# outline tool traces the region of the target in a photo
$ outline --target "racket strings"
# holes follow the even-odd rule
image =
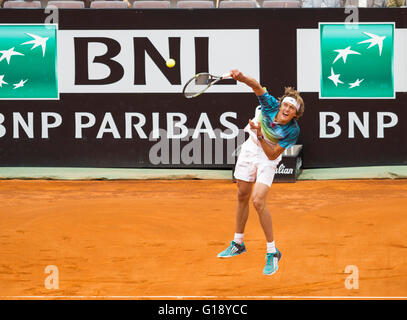
[[[189,82],[185,88],[184,92],[185,96],[190,97],[195,96],[202,92],[206,90],[215,79],[209,74],[200,74]]]

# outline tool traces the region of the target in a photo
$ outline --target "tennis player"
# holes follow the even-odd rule
[[[277,99],[271,95],[253,78],[246,76],[238,70],[231,70],[232,79],[242,82],[251,87],[261,104],[256,109],[255,116],[244,129],[250,136],[243,144],[235,168],[234,175],[237,181],[238,188],[235,233],[233,240],[228,248],[218,254],[218,258],[228,258],[246,252],[244,241],[244,232],[249,213],[249,200],[251,196],[267,241],[266,264],[263,271],[264,275],[273,275],[278,269],[278,263],[281,258],[281,253],[276,247],[273,235],[272,221],[270,212],[266,205],[267,194],[273,181],[276,169],[284,151],[296,143],[300,130],[296,120],[300,118],[304,111],[304,103],[298,91],[290,87],[286,88],[283,96]]]

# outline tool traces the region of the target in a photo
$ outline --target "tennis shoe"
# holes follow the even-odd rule
[[[266,256],[266,264],[263,270],[263,274],[266,275],[271,275],[275,273],[278,269],[278,263],[281,258],[282,254],[277,248],[277,252],[273,253],[267,253]]]
[[[217,255],[217,257],[222,258],[227,258],[235,256],[240,254],[246,252],[246,249],[244,243],[240,244],[239,244],[234,241],[232,241],[229,247]]]

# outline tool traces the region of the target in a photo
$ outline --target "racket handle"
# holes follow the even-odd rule
[[[225,73],[227,74],[224,74],[220,77],[223,79],[232,78],[230,73]]]

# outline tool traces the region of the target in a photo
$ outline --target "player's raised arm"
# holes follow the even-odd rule
[[[261,96],[262,95],[266,92],[265,90],[259,83],[256,79],[246,76],[240,71],[236,69],[230,71],[230,74],[232,78],[240,82],[242,82],[251,87],[254,92],[257,96]]]

